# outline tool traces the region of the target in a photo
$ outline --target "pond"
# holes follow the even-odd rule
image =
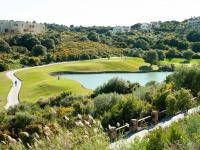
[[[137,82],[141,84],[141,85],[145,85],[147,82],[151,81],[155,81],[160,82],[164,81],[169,74],[171,74],[171,72],[152,72],[150,73],[107,73],[89,74],[65,74],[59,75],[61,79],[62,78],[66,78],[70,79],[75,80],[82,84],[85,88],[90,89],[94,89],[106,82],[110,79],[116,77],[131,81],[132,83]]]

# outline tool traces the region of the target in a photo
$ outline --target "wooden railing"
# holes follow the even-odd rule
[[[142,129],[144,128],[143,125],[148,122],[150,122],[154,124],[157,124],[159,119],[161,118],[159,117],[163,117],[166,113],[166,110],[164,110],[159,112],[157,111],[152,111],[151,116],[147,116],[143,118],[139,119],[132,119],[131,118],[130,123],[126,123],[126,124],[122,126],[117,128],[118,127],[110,126],[109,124],[109,136],[111,140],[112,141],[116,140],[117,136],[120,131],[127,130],[128,127],[128,131],[129,133],[132,132],[137,132]]]

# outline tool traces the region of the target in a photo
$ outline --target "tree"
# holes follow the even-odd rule
[[[182,54],[185,59],[189,61],[191,60],[194,54],[194,52],[190,51],[184,51]]]
[[[192,50],[197,53],[200,52],[200,42],[195,42],[197,43],[192,44]]]
[[[47,38],[42,41],[42,45],[46,47],[48,49],[54,49],[55,47],[55,41],[53,39]]]
[[[47,51],[46,47],[45,47],[41,45],[37,45],[33,47],[32,50],[33,55],[36,56],[43,55],[43,56],[47,54]]]
[[[199,42],[200,40],[200,31],[194,31],[196,30],[192,31],[187,35],[187,37],[188,41],[193,42]]]
[[[9,70],[9,66],[8,65],[4,63],[0,63],[0,72],[4,71]]]
[[[0,40],[0,52],[10,52],[11,50],[11,49],[8,43],[1,39]]]
[[[151,50],[147,52],[145,58],[144,57],[145,62],[152,64],[150,65],[152,66],[153,65],[157,65],[159,61],[159,58],[157,52],[155,50]]]
[[[144,50],[149,50],[150,47],[148,42],[146,40],[142,39],[137,39],[134,45],[136,48],[140,48]]]
[[[157,50],[157,55],[158,53],[159,60],[164,60],[166,57],[165,53],[163,51],[159,50]]]
[[[90,32],[87,37],[88,39],[92,41],[97,42],[99,41],[99,37],[97,33],[95,32]]]
[[[37,45],[40,45],[41,43],[38,39],[38,38],[31,34],[24,34],[21,38],[21,42],[22,46],[26,47],[28,50],[32,50],[33,47]]]

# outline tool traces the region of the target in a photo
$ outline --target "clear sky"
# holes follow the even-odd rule
[[[44,23],[44,22],[51,23],[63,24],[68,25],[81,25],[85,26],[100,25],[108,26],[123,25],[132,25],[139,22],[161,21],[174,20],[182,21],[193,16],[200,16],[200,0],[0,0],[0,20],[13,20],[34,21]]]

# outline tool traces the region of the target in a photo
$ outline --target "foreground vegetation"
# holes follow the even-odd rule
[[[43,149],[48,149],[49,147],[56,149],[105,149],[109,144],[109,139],[106,131],[108,131],[108,126],[119,126],[123,125],[131,119],[135,118],[139,119],[146,116],[150,115],[153,110],[167,110],[167,116],[173,115],[180,111],[186,112],[190,108],[199,105],[200,101],[200,88],[198,82],[187,82],[192,80],[197,81],[200,74],[199,66],[190,68],[180,68],[167,78],[166,82],[161,83],[151,82],[147,83],[145,86],[141,86],[137,83],[131,83],[122,79],[115,78],[110,80],[105,84],[97,88],[93,93],[86,95],[74,94],[70,92],[65,92],[57,96],[42,100],[40,100],[35,103],[27,103],[23,102],[19,105],[0,114],[0,139],[2,148],[9,148],[14,147],[20,149],[30,148]],[[182,148],[198,148],[199,134],[199,116],[195,115],[177,123],[166,129],[161,129],[154,131],[143,140],[134,142],[133,147],[140,147],[143,149],[151,149]],[[181,74],[183,80],[175,80]]]

